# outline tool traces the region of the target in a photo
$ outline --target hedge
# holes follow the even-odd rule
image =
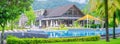
[[[8,37],[7,40],[7,44],[35,44],[46,43],[59,42],[67,42],[80,41],[96,41],[100,40],[100,36],[89,36],[85,37],[79,37],[65,38],[22,38],[12,37]]]
[[[100,28],[101,26],[101,24],[88,24],[89,27],[90,25],[90,28]],[[87,25],[86,25],[83,27],[87,27]]]

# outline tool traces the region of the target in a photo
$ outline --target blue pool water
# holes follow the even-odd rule
[[[56,37],[72,37],[85,36],[92,36],[101,35],[105,35],[106,33],[105,29],[100,30],[86,29],[68,29],[70,30],[65,30],[61,31],[57,30],[59,31],[49,31],[45,33],[47,33],[49,38]],[[116,29],[115,32],[116,30],[116,34],[120,34],[120,29]],[[109,34],[112,35],[113,31],[112,29],[109,29]]]
[[[40,30],[27,30],[27,32],[5,32],[4,36],[5,34],[5,38],[7,38],[7,36],[11,35],[21,38],[34,38],[32,37],[39,38],[50,38],[63,37],[74,37],[87,36],[94,36],[98,35],[105,36],[106,34],[106,33],[105,29],[100,29],[102,30],[98,29],[76,29],[62,30],[42,30],[38,29]],[[113,29],[109,29],[109,35],[112,35],[113,31]],[[116,29],[115,32],[116,30],[116,34],[120,34],[120,29]],[[0,36],[1,36],[1,35],[0,34]]]

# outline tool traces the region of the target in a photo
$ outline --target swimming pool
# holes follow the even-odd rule
[[[94,36],[99,35],[103,36],[107,34],[106,33],[105,29],[100,30],[88,29],[68,29],[70,30],[65,30],[61,31],[57,30],[59,31],[49,31],[45,32],[47,33],[49,38],[62,37],[72,37],[85,36]],[[113,30],[111,29],[109,29],[109,34],[112,35],[113,34]],[[120,29],[116,29],[115,32],[116,30],[116,34],[120,34]]]
[[[76,29],[62,30],[46,30],[42,29],[44,30],[39,29],[37,30],[28,30],[25,32],[5,32],[4,36],[5,34],[5,39],[8,35],[12,35],[20,38],[34,38],[32,37],[39,38],[55,38],[68,37],[74,37],[87,36],[94,36],[98,35],[105,36],[106,34],[106,33],[105,29],[100,29],[102,30],[98,29]],[[109,34],[112,35],[113,31],[112,27],[110,30],[109,28]],[[115,32],[116,30],[116,34],[120,34],[120,29],[116,29]]]

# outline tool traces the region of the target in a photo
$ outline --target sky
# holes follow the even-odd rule
[[[81,4],[85,4],[87,0],[69,0],[67,1],[76,2]]]
[[[76,2],[82,4],[86,4],[86,1],[88,0],[67,0],[71,2]],[[40,1],[51,1],[49,0],[37,0]]]
[[[37,0],[40,1],[48,1],[46,0]]]

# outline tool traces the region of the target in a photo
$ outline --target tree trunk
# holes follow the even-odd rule
[[[1,24],[2,29],[1,38],[1,44],[4,44],[4,34],[5,26],[5,22],[2,26]]]
[[[14,21],[11,21],[11,30],[13,30],[14,26]]]
[[[31,26],[29,27],[33,28],[34,27],[34,23],[35,22],[31,21]]]
[[[116,39],[115,32],[116,22],[115,18],[116,19],[117,10],[114,14],[113,19],[113,39]]]
[[[105,22],[106,34],[106,41],[109,42],[110,40],[109,39],[109,35],[108,24],[108,0],[105,0],[104,4],[105,2],[105,16],[106,14],[105,18],[106,16],[105,20],[106,24]]]
[[[31,20],[30,22],[30,28],[32,28],[32,24],[33,24]]]

